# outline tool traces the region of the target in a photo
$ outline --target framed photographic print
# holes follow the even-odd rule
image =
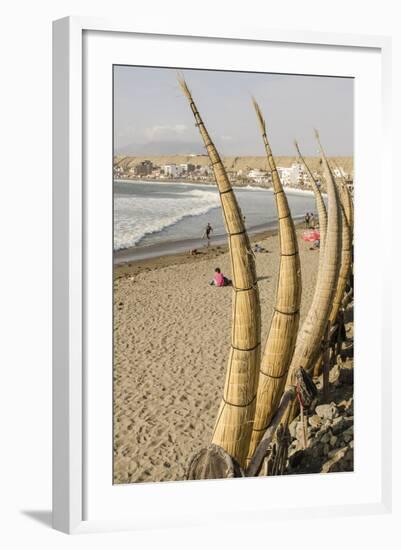
[[[54,527],[67,532],[146,528],[220,521],[264,521],[266,517],[383,512],[389,509],[389,435],[385,424],[390,363],[384,292],[389,254],[382,238],[385,227],[385,205],[391,193],[387,138],[390,44],[386,38],[264,31],[192,31],[131,28],[128,24],[69,17],[54,23],[54,412]]]

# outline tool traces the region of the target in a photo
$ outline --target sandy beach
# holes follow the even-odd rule
[[[231,277],[229,259],[226,246],[202,249],[196,257],[188,253],[121,265],[115,268],[114,285],[115,338],[114,385],[114,483],[183,480],[189,460],[193,453],[209,443],[223,388],[230,339],[232,290],[228,287],[219,288],[208,286],[215,267],[220,267],[226,276]],[[278,235],[265,235],[259,241],[269,252],[256,254],[256,259],[262,310],[262,343],[265,338],[270,322],[278,272]],[[302,229],[298,229],[303,284],[302,319],[311,301],[316,278],[319,253],[299,237]]]

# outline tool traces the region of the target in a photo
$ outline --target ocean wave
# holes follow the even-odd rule
[[[267,191],[271,192],[272,190],[272,188],[262,187],[263,186],[251,185],[249,184],[245,186],[234,186],[235,190],[239,189],[255,191]]]
[[[117,250],[132,247],[138,244],[145,235],[157,233],[187,217],[202,215],[219,206],[219,196],[214,192],[197,189],[188,191],[185,196],[174,194],[170,197],[153,197],[117,195],[114,200],[114,249]]]

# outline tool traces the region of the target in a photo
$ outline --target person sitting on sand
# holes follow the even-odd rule
[[[225,277],[221,271],[219,267],[215,268],[215,274],[213,280],[209,283],[210,285],[219,287],[228,286],[232,284],[232,281]]]
[[[256,243],[254,247],[254,252],[260,253],[261,252],[266,252],[266,249],[263,247],[258,243]]]

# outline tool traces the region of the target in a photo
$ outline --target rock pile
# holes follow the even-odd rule
[[[353,470],[354,427],[353,416],[353,371],[351,363],[343,366],[335,366],[330,373],[331,391],[329,403],[322,403],[321,386],[321,380],[317,381],[320,387],[317,405],[310,410],[302,423],[299,415],[289,426],[291,441],[288,455],[287,474],[341,472]]]

